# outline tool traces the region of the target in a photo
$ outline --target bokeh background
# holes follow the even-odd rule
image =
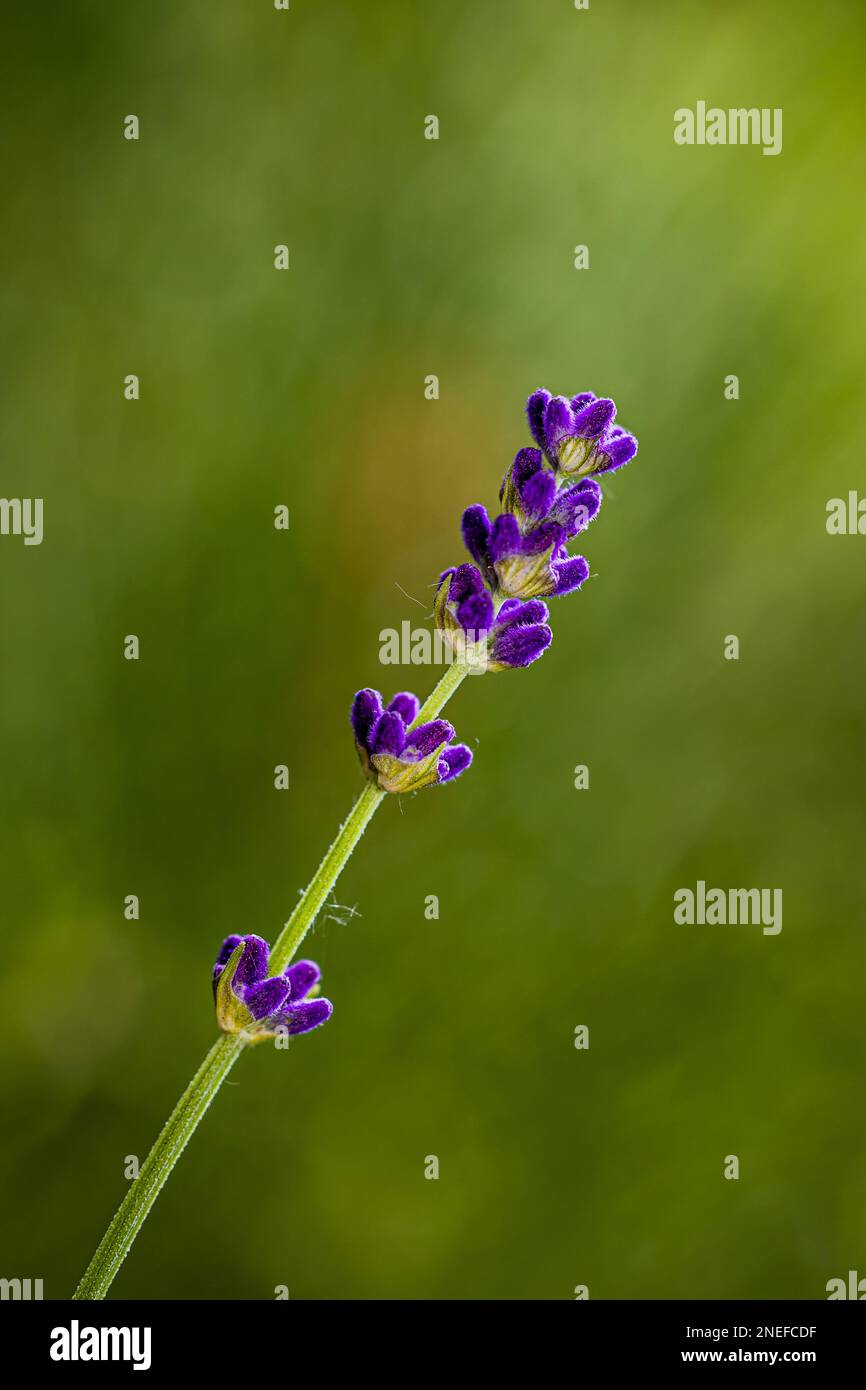
[[[270,1298],[280,1283],[296,1298],[571,1298],[578,1283],[594,1297],[824,1297],[827,1279],[866,1267],[864,720],[866,538],[826,534],[826,501],[865,486],[863,7],[856,1],[713,4],[596,0],[582,13],[567,0],[311,1],[79,3],[4,6],[1,442],[3,495],[45,498],[44,544],[0,537],[3,999],[1,1275],[44,1278],[46,1296],[68,1296],[125,1189],[124,1157],[141,1159],[214,1034],[209,978],[215,948],[231,930],[275,936],[361,784],[346,713],[359,685],[430,690],[438,672],[379,664],[379,631],[425,618],[438,570],[460,560],[459,511],[472,500],[492,504],[504,467],[527,438],[521,406],[533,387],[612,394],[642,446],[585,540],[593,581],[555,607],[555,646],[532,671],[467,681],[449,711],[477,760],[460,784],[382,808],[337,891],[361,916],[321,921],[310,944],[336,1008],[330,1025],[281,1054],[264,1047],[241,1060],[173,1176],[113,1289],[117,1298]],[[783,152],[674,145],[673,110],[707,104],[784,108]],[[672,894],[702,878],[714,886],[783,888],[784,928],[675,926]],[[123,400],[123,377],[140,374],[141,400]],[[122,659],[125,634],[140,636],[140,662]],[[290,766],[291,790],[273,790],[275,764]],[[126,894],[140,895],[141,921],[123,919]],[[273,245],[285,242],[292,269],[273,269]],[[137,144],[121,136],[127,113],[141,118]],[[291,508],[288,535],[271,524],[278,503]],[[573,269],[575,244],[590,246],[590,270]],[[740,637],[740,661],[723,660],[725,635]],[[440,117],[440,141],[423,139],[425,115]],[[723,1179],[726,1154],[739,1155],[740,1181]],[[574,766],[589,765],[590,790],[574,790]],[[426,895],[440,895],[440,920],[425,920]],[[590,1027],[590,1050],[574,1050],[576,1025]],[[727,374],[739,375],[740,400],[723,398]]]

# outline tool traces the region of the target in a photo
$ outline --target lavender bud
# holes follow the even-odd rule
[[[381,790],[391,793],[409,793],[433,784],[451,781],[472,763],[472,752],[464,745],[452,743],[455,731],[448,721],[437,719],[412,727],[418,712],[417,698],[407,693],[398,694],[384,709],[380,692],[365,688],[356,694],[351,711],[351,722],[360,759],[366,774]]]
[[[333,1007],[327,999],[309,996],[318,992],[319,967],[310,961],[300,961],[288,966],[282,975],[268,977],[269,944],[261,938],[251,935],[231,935],[223,942],[213,969],[213,986],[218,1024],[223,1031],[240,1035],[246,1044],[257,1044],[275,1036],[283,1028],[290,1036],[305,1033],[323,1024],[331,1015]]]

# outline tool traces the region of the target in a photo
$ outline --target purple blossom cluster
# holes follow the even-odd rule
[[[519,449],[498,493],[503,511],[492,520],[484,506],[476,503],[465,510],[462,521],[463,540],[474,562],[446,570],[440,577],[435,608],[437,625],[459,649],[486,642],[487,670],[525,667],[540,657],[553,640],[544,598],[563,596],[581,587],[590,573],[585,557],[568,553],[568,544],[585,530],[601,509],[602,490],[595,476],[612,472],[628,463],[637,452],[637,439],[614,423],[617,410],[612,400],[586,392],[567,399],[539,388],[528,399],[526,410],[530,431],[537,446]]]
[[[495,671],[526,667],[539,658],[553,640],[545,600],[578,590],[590,574],[586,558],[568,553],[568,544],[588,527],[600,510],[603,495],[596,477],[620,469],[637,453],[637,440],[615,423],[614,401],[586,392],[567,399],[539,389],[528,398],[526,413],[535,446],[519,449],[498,493],[502,511],[492,519],[480,503],[467,508],[462,517],[462,535],[473,562],[446,569],[439,579],[434,611],[437,625],[466,662],[482,653],[484,669]],[[320,971],[311,961],[296,962],[274,977],[268,975],[270,948],[261,937],[232,935],[225,939],[214,967],[213,982],[219,1026],[251,1043],[275,1036],[279,1028],[298,1035],[321,1025],[331,1016],[332,1005],[316,995]],[[378,691],[366,688],[354,695],[350,721],[364,773],[381,791],[400,794],[453,780],[470,766],[473,756],[467,745],[454,742],[455,728],[441,717],[419,723],[420,701],[410,692],[397,693],[386,706]]]
[[[434,608],[437,626],[464,661],[491,671],[526,667],[539,658],[553,640],[546,600],[578,590],[590,575],[584,556],[570,554],[568,546],[599,514],[603,493],[597,478],[625,466],[637,453],[637,439],[617,424],[615,402],[586,391],[570,398],[539,389],[528,398],[526,412],[534,447],[520,448],[500,487],[501,512],[492,518],[480,503],[465,509],[461,533],[472,561],[447,569],[440,576]],[[378,692],[366,688],[355,696],[350,717],[357,747],[366,775],[386,792],[404,792],[453,779],[469,766],[472,754],[465,745],[453,743],[454,727],[440,718],[417,726],[418,700],[407,692],[396,695],[386,709]]]

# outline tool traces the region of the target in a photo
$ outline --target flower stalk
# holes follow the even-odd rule
[[[537,389],[527,401],[527,422],[537,447],[520,449],[504,478],[499,496],[504,511],[493,519],[479,503],[463,512],[462,536],[473,561],[441,573],[434,610],[435,623],[449,641],[455,656],[422,707],[411,692],[399,692],[385,705],[379,692],[366,688],[356,694],[350,715],[355,744],[367,781],[271,950],[261,937],[231,935],[223,943],[212,971],[216,1013],[221,1032],[178,1102],[122,1202],[73,1296],[78,1300],[104,1298],[164,1184],[227,1075],[246,1046],[313,1030],[331,1018],[332,1004],[318,995],[319,967],[294,958],[384,797],[454,781],[473,763],[469,746],[454,742],[455,728],[438,716],[472,669],[497,672],[528,667],[541,657],[553,641],[545,598],[558,598],[579,589],[590,575],[588,561],[568,553],[568,544],[588,527],[601,508],[602,490],[596,478],[625,466],[637,453],[637,440],[615,423],[614,401],[585,392],[570,399]]]
[[[177,1103],[110,1224],[74,1294],[74,1300],[100,1300],[104,1298],[165,1183],[226,1077],[242,1052],[246,1041],[239,1033],[221,1033]],[[282,973],[292,961],[376,811],[387,795],[371,781],[364,787],[274,945],[268,969]],[[469,671],[457,661],[447,668],[417,716],[416,725],[431,719],[442,710]]]
[[[73,1296],[77,1300],[99,1300],[104,1298],[168,1177],[221,1085],[240,1055],[242,1044],[238,1036],[222,1033],[213,1045],[176,1105],[109,1226]]]

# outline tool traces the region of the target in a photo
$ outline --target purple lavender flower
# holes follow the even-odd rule
[[[276,1036],[279,1029],[284,1029],[291,1035],[306,1033],[327,1021],[333,1010],[328,999],[309,996],[316,993],[321,972],[315,963],[303,959],[288,966],[281,975],[268,977],[269,944],[258,936],[232,934],[223,941],[213,969],[213,986],[219,1027],[224,1031],[241,1034],[247,1043],[257,1043]]]
[[[578,508],[564,526],[560,520],[548,519],[527,532],[522,531],[516,515],[509,512],[501,514],[491,523],[483,506],[475,505],[464,513],[463,533],[470,551],[483,573],[492,574],[496,591],[510,598],[527,599],[567,594],[581,586],[590,573],[588,563],[583,556],[569,557],[566,547]]]
[[[542,451],[526,447],[519,451],[503,481],[499,495],[504,510],[515,515],[524,533],[547,520],[555,521],[562,526],[566,538],[570,539],[583,531],[598,514],[602,500],[601,488],[595,480],[588,477],[573,485],[561,486],[556,473],[545,466]],[[469,525],[470,534],[474,542],[483,541],[484,521],[473,516]]]
[[[613,422],[617,411],[613,401],[585,392],[568,399],[538,388],[528,399],[526,410],[531,433],[537,446],[520,449],[503,481],[499,495],[504,511],[493,520],[479,503],[466,509],[462,519],[463,539],[486,589],[501,603],[503,598],[527,601],[570,593],[584,584],[590,569],[584,556],[570,556],[566,544],[585,529],[598,513],[602,499],[601,487],[589,474],[611,472],[627,463],[637,451],[637,440]],[[441,579],[436,622],[451,634],[479,625],[479,616],[483,617],[483,602],[475,587],[464,596],[461,580],[454,580],[445,597],[441,596]],[[501,617],[504,610],[493,603],[493,611]],[[474,622],[469,623],[469,604]],[[568,481],[579,474],[579,482]],[[533,659],[545,649],[540,646]]]
[[[437,625],[455,649],[471,664],[483,665],[490,672],[527,666],[540,657],[553,640],[546,605],[538,600],[524,602],[509,598],[495,613],[493,600],[485,587],[481,572],[474,565],[464,564],[445,571],[440,578],[434,609]]]
[[[545,466],[542,450],[534,448],[522,448],[516,455],[500,489],[499,498],[504,510],[515,514],[523,527],[527,529],[539,524],[548,517],[557,492],[557,480],[555,472]]]
[[[610,429],[597,447],[598,455],[602,465],[597,471],[601,473],[613,472],[630,462],[637,452],[638,444],[637,438],[617,425]]]
[[[598,398],[591,392],[580,393],[570,399],[539,389],[532,393],[527,403],[527,418],[533,437],[557,473],[564,477],[612,472],[628,463],[636,454],[639,445],[635,437],[613,423],[616,415],[615,403],[607,398]]]
[[[581,556],[569,557],[565,544],[566,537],[564,528],[554,521],[547,521],[524,536],[514,515],[506,513],[496,518],[490,534],[490,552],[502,592],[512,597],[526,599],[543,596],[560,596],[579,588],[589,575],[589,563]]]
[[[392,793],[408,793],[433,784],[450,781],[468,768],[472,761],[472,753],[466,745],[452,743],[456,731],[447,720],[437,719],[412,727],[419,712],[419,700],[408,692],[396,694],[385,709],[379,692],[365,687],[355,695],[351,711],[351,722],[360,759],[367,775],[381,790]]]

